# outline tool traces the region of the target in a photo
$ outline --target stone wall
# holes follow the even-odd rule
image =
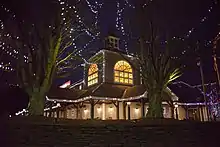
[[[92,120],[85,121],[79,120],[63,121],[55,122],[51,119],[46,121],[26,120],[22,122],[21,124],[19,120],[14,120],[7,123],[7,135],[5,135],[7,139],[5,143],[11,147],[15,146],[30,147],[63,147],[67,146],[76,147],[81,146],[102,147],[109,146],[118,147],[122,146],[129,147],[137,147],[141,146],[145,147],[217,147],[219,136],[220,126],[219,128],[219,123],[206,123],[182,122],[178,123],[174,122],[152,121],[140,121],[136,122],[130,121],[90,121]]]

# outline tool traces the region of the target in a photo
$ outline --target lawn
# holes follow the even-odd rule
[[[204,123],[191,121],[180,121],[169,119],[147,119],[132,121],[117,120],[113,121],[87,120],[72,120],[62,119],[56,120],[52,118],[36,117],[15,117],[5,121],[6,136],[4,140],[7,145],[14,146],[30,147],[53,146],[59,147],[72,146],[98,146],[96,147],[105,146],[129,146],[134,147],[138,146],[161,147],[215,147],[219,146],[218,143],[220,128],[220,124],[217,122]]]

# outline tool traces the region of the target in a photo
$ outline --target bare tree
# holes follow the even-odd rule
[[[17,73],[18,78],[20,86],[23,87],[28,94],[30,98],[28,109],[29,111],[29,115],[43,115],[45,101],[45,97],[52,84],[53,81],[56,76],[67,74],[69,73],[68,69],[74,70],[76,67],[75,61],[82,60],[79,49],[74,48],[74,41],[81,35],[88,33],[93,33],[93,30],[88,27],[80,20],[76,17],[71,7],[66,7],[68,8],[63,9],[58,12],[56,17],[49,23],[43,22],[44,23],[39,22],[35,23],[26,22],[22,20],[14,19],[14,22],[16,22],[16,35],[10,35],[10,37],[5,40],[7,43],[18,50]]]
[[[172,103],[170,103],[171,99],[169,96],[169,91],[167,91],[167,87],[169,83],[181,76],[180,69],[174,61],[170,53],[170,48],[168,47],[163,50],[162,49],[159,44],[160,43],[159,38],[156,34],[156,31],[153,26],[152,22],[150,22],[150,29],[151,31],[148,39],[146,41],[145,39],[141,37],[140,40],[140,50],[137,56],[138,56],[139,65],[141,68],[141,73],[143,78],[143,82],[146,87],[148,92],[149,106],[147,116],[150,117],[154,117],[159,118],[163,117],[163,109],[162,105],[163,97],[168,96],[165,100],[169,102],[172,106]]]

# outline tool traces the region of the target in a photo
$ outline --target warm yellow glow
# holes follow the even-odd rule
[[[97,64],[91,64],[88,71],[88,86],[98,83],[98,68]]]
[[[130,103],[132,102],[127,102],[128,105],[132,104]]]
[[[106,115],[105,117],[105,115],[106,111],[105,113],[105,108],[106,106],[104,102],[102,105],[102,111],[103,109],[102,116],[102,120],[105,120]]]
[[[113,111],[113,107],[109,107],[109,112],[112,112]]]
[[[84,113],[87,114],[88,112],[87,108],[86,110],[85,108]]]
[[[139,108],[135,108],[135,113],[138,114],[139,112]]]
[[[174,104],[175,108],[178,108],[178,104],[176,103]]]
[[[125,61],[119,61],[115,64],[114,69],[114,82],[129,84],[133,84],[133,76],[132,69],[129,63]]]
[[[98,114],[99,113],[101,112],[101,108],[99,106],[97,109]]]

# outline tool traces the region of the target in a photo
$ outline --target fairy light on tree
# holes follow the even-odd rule
[[[94,29],[89,27],[84,23],[77,10],[75,6],[71,6],[63,1],[59,1],[60,9],[60,13],[49,22],[43,22],[48,26],[43,26],[39,23],[32,24],[27,21],[20,21],[15,17],[13,17],[13,21],[10,19],[10,23],[19,25],[16,27],[20,29],[16,33],[19,31],[20,37],[10,37],[14,35],[8,35],[7,30],[8,29],[4,29],[4,34],[6,34],[3,39],[4,39],[4,45],[9,45],[14,48],[13,52],[17,54],[18,59],[17,64],[17,68],[16,70],[19,76],[20,84],[26,91],[30,97],[30,101],[28,111],[30,115],[43,115],[45,95],[50,88],[52,82],[55,77],[64,75],[71,69],[77,68],[79,66],[73,64],[76,60],[80,60],[78,54],[83,50],[76,47],[77,39],[84,35],[92,36],[90,37],[94,38],[98,33]]]

